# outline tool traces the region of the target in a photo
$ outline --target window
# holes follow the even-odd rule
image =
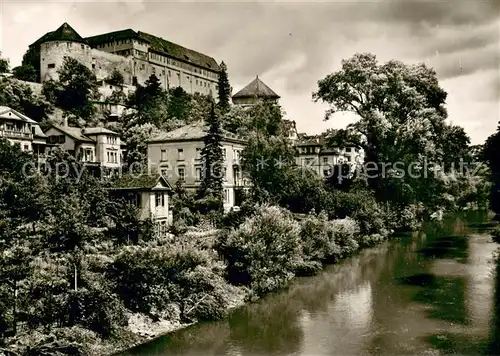
[[[130,205],[137,206],[135,207],[140,207],[140,197],[139,193],[129,193],[126,198],[127,203]]]
[[[63,135],[59,135],[58,138],[58,143],[65,143],[65,136]]]
[[[84,45],[82,43],[81,45],[81,49],[84,49]]]
[[[156,207],[163,206],[165,206],[165,197],[163,192],[156,192],[155,195]]]
[[[107,152],[107,162],[111,162],[110,156],[110,152]]]
[[[351,152],[351,147],[347,147],[345,150],[345,152]]]
[[[229,189],[225,189],[224,192],[224,201],[227,203],[229,203],[230,199],[230,196]]]
[[[196,180],[199,181],[200,181],[202,177],[201,174],[201,169],[202,168],[198,167],[196,169]]]
[[[167,151],[164,149],[162,149],[161,152],[161,161],[167,161]]]
[[[201,148],[196,148],[196,159],[201,159]]]
[[[328,157],[323,157],[323,163],[327,164],[328,162]]]
[[[185,172],[184,168],[179,168],[178,171],[179,180],[184,181],[185,179]]]
[[[29,145],[24,145],[24,151],[29,151]]]
[[[351,156],[347,156],[347,161],[350,162],[351,162],[351,158],[353,158]]]
[[[178,149],[178,158],[176,159],[180,160],[184,160],[184,154],[183,149]]]
[[[49,65],[48,63],[48,68],[50,69],[55,68],[55,64],[54,63],[50,63]]]
[[[92,64],[92,69],[95,69],[95,63]]]
[[[227,180],[227,168],[225,167],[222,168],[223,178],[225,180]]]

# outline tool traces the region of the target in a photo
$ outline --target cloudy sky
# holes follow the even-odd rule
[[[335,1],[263,1],[257,2],[241,1],[219,2],[212,1],[182,2],[153,0],[133,1],[129,0],[113,1],[48,1],[0,0],[0,49],[5,57],[10,58],[12,66],[20,64],[23,54],[29,45],[45,33],[53,30],[66,21],[84,37],[111,31],[128,28],[151,33],[226,62],[234,92],[240,89],[257,75],[282,97],[281,102],[289,118],[296,121],[300,132],[314,133],[331,127],[336,128],[343,127],[355,118],[339,114],[329,121],[323,121],[325,106],[311,101],[311,94],[316,88],[318,80],[340,67],[340,61],[358,52],[375,53],[380,61],[396,59],[409,63],[424,62],[435,68],[443,86],[448,93],[449,119],[465,128],[474,143],[480,143],[495,130],[500,119],[500,0],[465,0]]]

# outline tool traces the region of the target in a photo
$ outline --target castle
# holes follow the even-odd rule
[[[143,84],[153,74],[157,76],[165,89],[181,87],[189,94],[200,93],[217,97],[217,86],[220,67],[214,58],[144,32],[129,29],[107,33],[85,38],[81,37],[69,24],[65,23],[56,30],[47,33],[32,44],[23,59],[23,64],[32,64],[39,73],[39,79],[42,83],[50,79],[58,79],[57,71],[62,66],[64,57],[73,57],[93,71],[98,81],[104,81],[116,68],[123,76],[125,85]]]

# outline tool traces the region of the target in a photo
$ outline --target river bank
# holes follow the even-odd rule
[[[446,220],[444,227],[433,227],[424,232],[398,237],[362,251],[336,264],[327,266],[317,276],[296,278],[286,290],[265,296],[258,302],[245,305],[231,312],[226,319],[211,323],[201,323],[161,337],[120,354],[124,356],[141,355],[227,355],[234,356],[242,354],[305,355],[330,355],[338,351],[340,343],[344,354],[435,354],[459,352],[464,355],[491,355],[491,345],[498,344],[499,335],[491,328],[498,324],[498,306],[495,302],[499,277],[494,272],[496,265],[492,262],[499,245],[493,243],[488,232],[491,227],[480,221],[464,221],[461,217]]]

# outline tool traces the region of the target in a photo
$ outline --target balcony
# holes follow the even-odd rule
[[[22,140],[23,139],[27,140],[31,140],[34,138],[33,137],[32,133],[28,132],[15,131],[11,130],[0,130],[0,137]]]

